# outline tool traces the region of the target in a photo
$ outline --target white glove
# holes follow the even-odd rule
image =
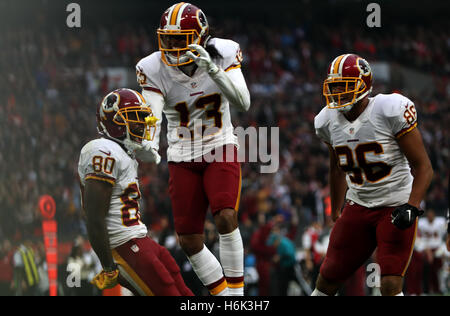
[[[144,162],[154,163],[159,164],[161,160],[161,158],[157,150],[152,147],[150,142],[146,142],[146,143],[142,145],[142,147],[136,150],[135,149],[136,158]]]
[[[190,59],[194,60],[194,61],[198,66],[200,68],[206,71],[210,74],[215,74],[220,70],[217,65],[213,63],[209,54],[202,46],[195,44],[191,44],[187,46],[192,50],[196,50],[199,54],[199,56],[195,56],[191,51],[187,51],[186,54]]]

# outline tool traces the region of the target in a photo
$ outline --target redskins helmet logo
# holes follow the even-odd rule
[[[371,73],[371,69],[368,63],[365,59],[359,58],[358,57],[357,64],[358,68],[363,76],[369,76]]]
[[[105,112],[110,112],[115,111],[115,112],[119,111],[119,107],[118,106],[120,102],[120,97],[117,93],[113,92],[112,92],[105,97],[102,102],[102,110]]]
[[[207,19],[204,13],[200,10],[197,13],[197,17],[199,24],[202,29],[209,26],[208,25]]]

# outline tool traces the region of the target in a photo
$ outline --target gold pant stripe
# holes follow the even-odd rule
[[[242,171],[240,166],[239,175],[239,184],[238,195],[236,203],[234,208],[236,212],[238,212],[240,201],[241,192],[242,178]]]
[[[416,218],[415,226],[414,231],[414,235],[413,240],[411,246],[409,257],[408,261],[401,275],[403,277],[405,274],[410,263],[412,256],[414,248],[416,236],[417,234],[418,218]]]
[[[132,280],[132,285],[136,287],[136,290],[140,293],[144,292],[143,293],[148,296],[154,296],[153,292],[151,290],[145,283],[137,274],[128,264],[119,254],[116,250],[113,249],[112,252],[113,257],[116,263],[121,266],[124,270],[129,276]]]

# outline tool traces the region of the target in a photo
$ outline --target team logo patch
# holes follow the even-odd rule
[[[359,69],[361,74],[365,76],[367,76],[371,74],[371,69],[367,61],[361,58],[359,58],[357,62],[357,65]]]
[[[139,85],[143,85],[146,84],[146,79],[147,79],[144,73],[143,74],[143,70],[140,66],[136,71],[137,79],[137,81]]]
[[[102,103],[102,108],[104,112],[118,111],[119,110],[118,106],[120,102],[120,96],[116,93],[112,92],[114,93],[111,93],[105,97]]]
[[[202,29],[206,27],[208,27],[208,23],[205,15],[201,10],[199,10],[198,15],[198,19],[200,26],[201,24]]]
[[[240,48],[237,52],[236,59],[240,64],[243,60],[243,55],[241,50]]]

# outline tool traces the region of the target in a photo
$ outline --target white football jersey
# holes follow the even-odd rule
[[[446,221],[444,217],[436,216],[432,223],[425,217],[419,219],[418,224],[418,228],[419,234],[422,244],[425,249],[436,249],[440,247],[443,243],[443,237],[446,233]]]
[[[106,219],[106,225],[109,236],[111,249],[117,247],[134,238],[144,238],[147,234],[147,227],[140,221],[139,204],[140,194],[137,170],[138,170],[138,162],[127,154],[123,148],[117,143],[111,140],[103,138],[99,138],[89,142],[82,148],[78,166],[78,171],[83,194],[86,179],[92,179],[109,182],[113,187],[109,210]]]
[[[168,161],[188,161],[202,156],[217,147],[227,144],[233,144],[238,146],[237,138],[234,133],[231,121],[229,102],[205,70],[198,68],[192,77],[186,75],[176,67],[167,66],[161,59],[161,52],[157,51],[139,61],[136,68],[139,83],[144,90],[160,93],[164,98],[164,106],[163,110],[168,122],[167,130],[168,146]],[[238,44],[231,40],[213,38],[208,43],[214,46],[223,58],[214,59],[215,64],[227,72],[241,67],[242,54]],[[188,129],[179,129],[184,126]]]
[[[412,187],[413,179],[408,161],[401,151],[396,139],[415,128],[417,124],[416,110],[412,101],[401,95],[395,94],[380,94],[370,99],[367,107],[355,121],[349,122],[344,115],[335,109],[324,107],[315,118],[315,124],[316,134],[324,141],[332,146],[336,153],[339,165],[346,173],[346,179],[348,186],[346,198],[369,208],[394,206],[398,206],[408,202]]]

